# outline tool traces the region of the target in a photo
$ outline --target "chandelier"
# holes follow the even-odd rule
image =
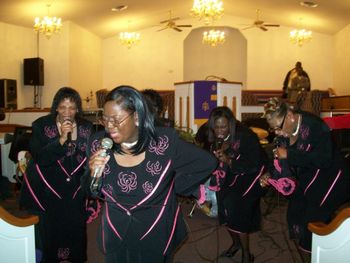
[[[290,39],[292,43],[296,44],[301,47],[304,43],[310,41],[312,38],[312,31],[310,31],[303,29],[295,29],[290,32]]]
[[[50,4],[47,5],[48,11],[48,15],[41,19],[38,17],[35,18],[34,22],[35,22],[34,26],[34,30],[39,33],[41,33],[45,35],[48,40],[54,33],[59,33],[62,27],[61,18],[51,17],[49,15]]]
[[[207,25],[211,23],[211,22],[215,20],[220,19],[223,14],[224,10],[222,1],[218,0],[194,0],[193,6],[190,13],[195,17],[201,19],[199,20],[204,19],[204,23]]]
[[[119,38],[122,44],[128,46],[126,47],[131,48],[131,46],[139,42],[140,40],[140,33],[132,32],[121,32],[119,36]]]
[[[225,33],[224,31],[216,30],[213,29],[208,32],[207,31],[203,32],[203,37],[202,42],[205,44],[207,44],[213,47],[217,46],[219,44],[223,44],[225,41]]]

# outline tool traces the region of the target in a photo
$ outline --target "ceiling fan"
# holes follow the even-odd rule
[[[170,12],[169,10],[170,17],[169,15],[169,19],[162,21],[160,21],[160,24],[165,24],[164,27],[156,31],[161,31],[169,28],[174,30],[180,32],[182,31],[181,27],[192,27],[192,25],[187,24],[177,25],[175,22],[175,21],[180,19],[181,18],[177,17],[172,18],[171,10]]]
[[[261,20],[260,21],[259,15],[260,17],[260,11],[258,8],[256,11],[256,20],[250,25],[246,27],[241,29],[242,30],[250,29],[251,28],[256,27],[264,31],[268,31],[268,28],[266,27],[278,27],[281,25],[277,24],[268,24]]]

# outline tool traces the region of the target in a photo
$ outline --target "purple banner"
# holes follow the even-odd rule
[[[206,121],[209,117],[210,112],[213,108],[217,107],[217,81],[194,81],[194,119],[195,123],[203,123],[204,119]]]

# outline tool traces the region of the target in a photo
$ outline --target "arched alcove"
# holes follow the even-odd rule
[[[202,27],[193,29],[185,39],[184,42],[184,81],[195,80],[204,80],[207,76],[214,75],[223,78],[229,81],[233,81],[242,82],[244,87],[245,85],[247,77],[247,41],[240,31],[234,28],[228,27]],[[224,43],[213,47],[207,44],[202,43],[203,32],[211,30],[211,29],[220,30],[225,32],[226,39]]]

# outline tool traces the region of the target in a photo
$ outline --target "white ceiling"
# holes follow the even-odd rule
[[[33,23],[34,17],[38,16],[42,17],[48,14],[47,4],[51,3],[50,15],[61,17],[63,21],[71,21],[83,27],[97,35],[103,38],[111,37],[122,31],[129,30],[135,31],[154,26],[160,28],[160,21],[168,19],[169,15],[169,10],[171,10],[174,16],[183,19],[191,18],[189,12],[193,4],[193,0],[49,0],[0,0],[0,21],[11,24],[28,27],[32,27]],[[301,24],[299,21],[302,17],[302,25],[316,32],[330,34],[334,34],[350,23],[350,0],[312,0],[319,5],[317,8],[308,8],[301,6],[299,0],[222,0],[224,4],[225,14],[250,19],[254,22],[256,14],[256,9],[260,9],[262,13],[260,18],[266,22],[280,24],[284,26],[296,27]],[[129,8],[121,12],[112,12],[110,8],[126,4]],[[220,21],[214,25],[220,26]],[[239,28],[239,25],[230,25]]]

